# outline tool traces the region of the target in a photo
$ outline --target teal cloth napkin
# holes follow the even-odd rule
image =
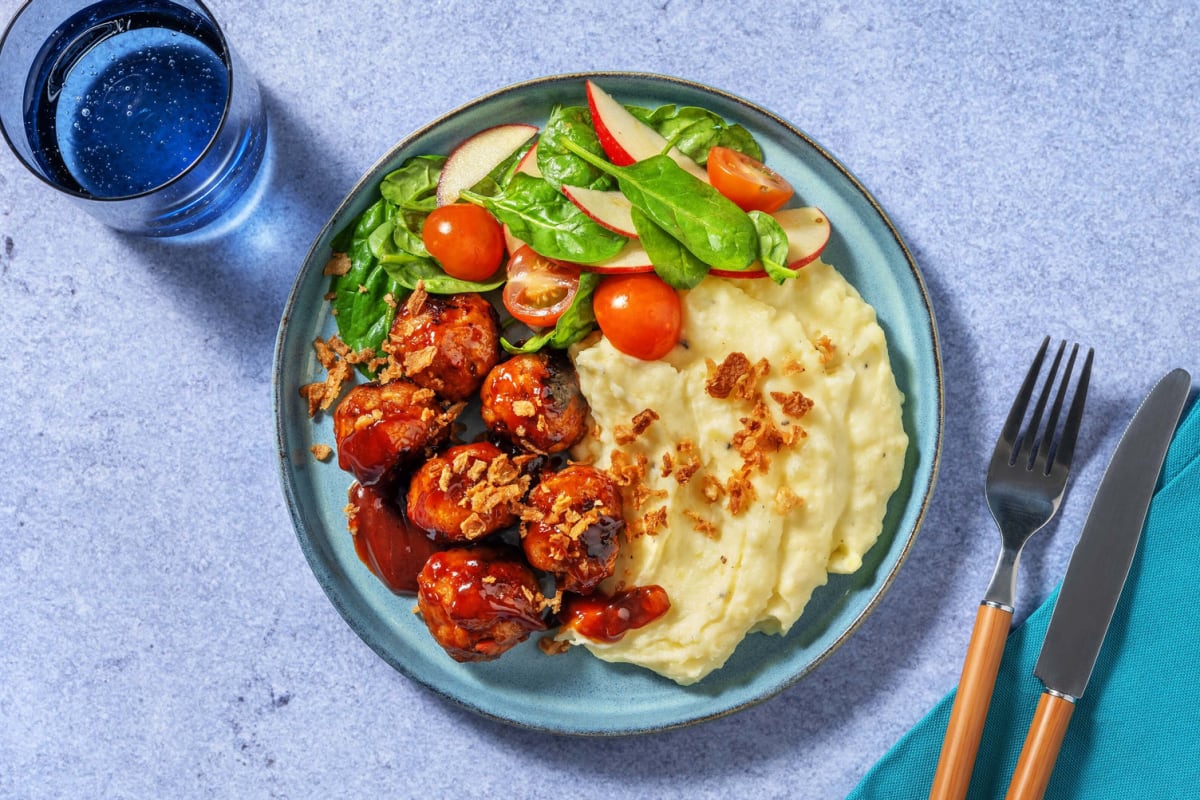
[[[1047,798],[1155,798],[1200,798],[1200,403],[1192,404],[1171,444],[1129,577],[1089,683],[1074,712],[1046,794]],[[1057,589],[1008,639],[967,797],[1003,798],[1043,686],[1032,674],[1058,593]],[[949,693],[868,772],[849,798],[927,799],[954,697]]]

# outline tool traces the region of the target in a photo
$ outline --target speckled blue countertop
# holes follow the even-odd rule
[[[797,9],[771,2],[580,2],[491,4],[344,2],[280,5],[216,0],[211,4],[264,90],[275,140],[271,184],[255,216],[238,233],[201,247],[136,239],[107,230],[28,174],[6,148],[0,154],[0,332],[5,354],[0,406],[0,797],[679,797],[839,797],[957,681],[967,637],[999,543],[981,493],[986,461],[1020,374],[1044,334],[1096,347],[1095,372],[1073,485],[1058,521],[1026,550],[1019,584],[1018,619],[1038,605],[1057,583],[1110,451],[1142,394],[1172,366],[1200,371],[1200,344],[1192,320],[1200,275],[1200,13],[1193,4],[1002,4],[985,11],[954,3],[828,3]],[[800,127],[839,158],[887,209],[922,271],[936,312],[946,385],[945,448],[931,508],[905,566],[872,617],[815,672],[773,699],[725,718],[666,733],[615,739],[562,738],[479,719],[402,677],[365,646],[329,603],[301,554],[280,490],[270,388],[275,332],[297,268],[321,225],[361,174],[397,140],[432,118],[481,94],[540,75],[608,69],[656,72],[704,82],[762,105]],[[19,3],[0,0],[0,17],[10,18]]]

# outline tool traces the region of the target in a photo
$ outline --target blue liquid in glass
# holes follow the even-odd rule
[[[40,68],[33,73],[32,102],[27,121],[34,152],[53,177],[65,186],[94,197],[113,198],[137,194],[166,183],[187,169],[204,151],[219,127],[229,90],[229,69],[219,50],[219,38],[209,22],[178,6],[146,0],[135,3],[101,3],[67,21],[44,47]]]

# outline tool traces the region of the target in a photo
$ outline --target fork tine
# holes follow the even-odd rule
[[[1010,457],[1010,465],[1015,465],[1019,459],[1020,453],[1028,448],[1030,454],[1027,468],[1032,468],[1033,458],[1038,448],[1040,439],[1038,435],[1043,414],[1048,400],[1053,390],[1054,384],[1065,348],[1065,340],[1059,345],[1027,428],[1014,447],[1013,453]],[[1048,428],[1045,435],[1053,432]]]
[[[1049,344],[1050,337],[1046,336],[1043,341],[1031,365],[1017,396],[1014,400],[997,445],[999,451],[1001,442],[1010,448],[1015,447],[1020,428]]]
[[[1090,374],[1093,360],[1093,348],[1088,348],[1083,367],[1078,381],[1070,410],[1056,451],[1049,466],[1055,464],[1060,464],[1065,467],[1070,466],[1079,429],[1090,378]]]
[[[1058,432],[1058,422],[1072,375],[1079,348],[1078,344],[1074,344],[1070,352],[1047,423],[1042,436],[1030,456],[1028,467],[1032,468],[1037,464],[1041,464],[1043,472],[1048,475],[1053,464],[1059,442],[1056,436]]]

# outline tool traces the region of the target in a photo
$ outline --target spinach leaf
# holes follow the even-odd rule
[[[558,190],[563,184],[598,189],[608,189],[612,184],[612,178],[562,146],[562,139],[568,139],[592,153],[602,156],[604,152],[595,131],[589,110],[585,107],[565,107],[555,106],[538,141],[537,163],[543,177]]]
[[[484,206],[500,221],[508,225],[513,235],[528,244],[537,252],[552,259],[585,264],[598,262],[616,256],[627,240],[594,222],[546,180],[518,172],[498,196],[489,197],[470,191],[463,192],[461,198]],[[567,140],[563,140],[573,147],[578,147]]]
[[[332,303],[340,338],[354,351],[370,347],[378,351],[387,334],[394,316],[394,310],[384,299],[386,295],[399,293],[400,288],[371,252],[370,240],[375,231],[390,222],[389,215],[394,214],[394,207],[381,198],[361,215],[354,226],[348,252],[352,267],[344,274],[333,278],[331,287],[334,295]]]
[[[677,289],[690,289],[698,285],[708,273],[708,266],[693,254],[677,240],[656,224],[639,209],[635,207],[632,211],[632,219],[642,245],[645,249],[656,272],[667,284]]]
[[[419,282],[423,282],[425,290],[431,294],[453,294],[469,292],[488,292],[504,284],[505,276],[502,271],[498,271],[498,278],[487,282],[474,282],[454,278],[448,275],[432,259],[411,258],[403,261],[390,259],[382,259],[383,266],[391,278],[407,290],[414,290]]]
[[[617,178],[619,187],[629,201],[706,264],[721,269],[742,270],[755,259],[758,248],[757,232],[749,216],[710,185],[687,172],[666,155],[657,155],[624,167],[618,167],[595,156],[565,140],[564,145],[585,160]]]
[[[768,214],[760,211],[751,211],[749,215],[753,221],[759,236],[759,260],[769,277],[777,283],[781,284],[786,280],[797,276],[800,271],[787,268],[786,264],[789,244],[786,232],[775,218]]]
[[[423,241],[422,234],[423,225],[428,214],[420,214],[410,211],[400,210],[396,217],[392,232],[393,242],[398,250],[418,256],[427,258],[431,257]]]
[[[436,267],[436,262],[432,257],[422,256],[403,250],[397,250],[386,253],[379,258],[380,263],[392,272],[396,272],[414,263],[423,264],[430,264]]]
[[[702,165],[706,163],[709,151],[714,146],[723,146],[743,153],[760,161],[764,158],[761,148],[750,132],[739,124],[730,124],[714,112],[700,107],[667,105],[652,110],[629,106],[630,113],[654,129],[676,147]]]
[[[380,185],[380,193],[389,202],[402,209],[428,213],[436,207],[436,188],[442,167],[447,159],[443,156],[429,155],[421,155],[409,159],[398,169],[385,176]]]
[[[373,248],[377,258],[400,251],[427,258],[429,254],[421,238],[421,231],[427,215],[436,208],[436,189],[441,170],[446,160],[444,156],[421,155],[408,159],[401,167],[385,176],[380,185],[380,193],[396,210],[391,230],[392,246],[386,246],[382,240],[383,232]]]
[[[390,206],[385,208],[386,219],[372,231],[368,237],[368,247],[371,253],[376,259],[388,253],[394,252],[396,246],[393,236],[395,225],[395,208]]]
[[[368,236],[368,245],[373,257],[382,260],[393,259],[420,258],[427,259],[431,257],[422,239],[421,230],[427,215],[404,211],[387,202],[386,208],[387,218]]]
[[[336,253],[348,253],[352,245],[354,232],[361,215],[348,224],[331,239],[330,246],[331,250]]]
[[[531,337],[520,345],[513,345],[503,337],[500,344],[509,353],[529,353],[536,352],[546,346],[557,349],[564,349],[586,337],[595,327],[595,318],[591,299],[602,276],[596,273],[582,272],[577,293],[571,304],[559,319],[554,327]]]
[[[764,154],[761,148],[750,132],[739,123],[726,127],[713,146],[723,146],[749,156],[761,162],[764,158]],[[705,157],[707,160],[707,150]]]

